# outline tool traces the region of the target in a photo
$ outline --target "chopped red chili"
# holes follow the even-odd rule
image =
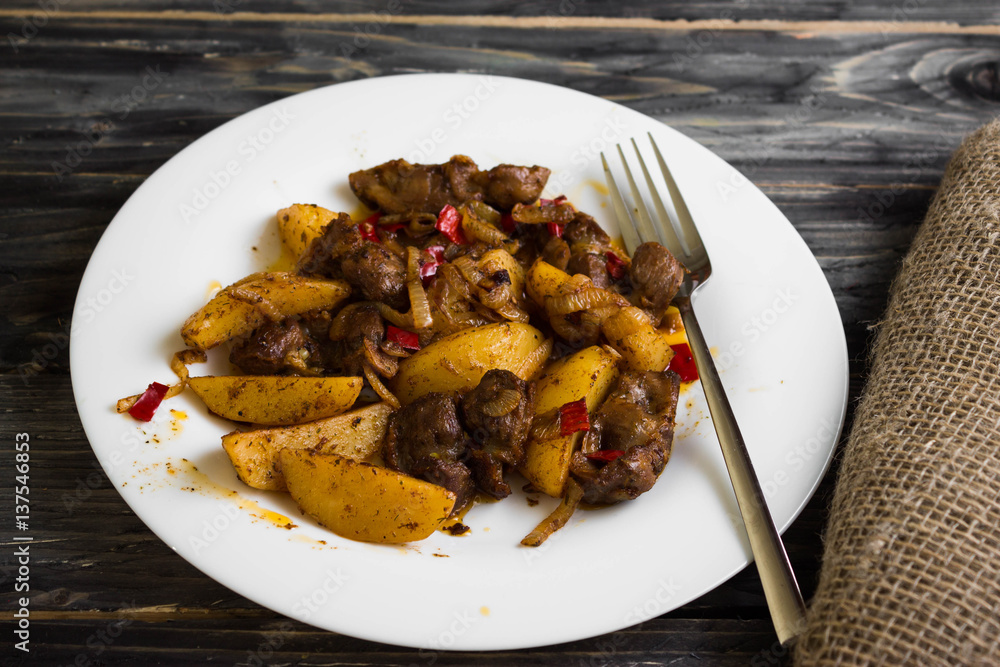
[[[599,450],[586,455],[587,459],[596,461],[609,462],[613,461],[621,456],[625,453],[623,450]]]
[[[402,348],[410,350],[419,350],[420,346],[418,336],[418,334],[398,328],[392,325],[388,325],[387,330],[387,338],[390,340],[399,344]]]
[[[617,280],[622,278],[626,272],[626,263],[613,252],[607,252],[606,255],[607,260],[606,264],[606,268],[611,277]]]
[[[562,204],[567,202],[568,198],[564,195],[560,195],[553,200],[547,199],[539,199],[539,206],[552,206]]]
[[[513,233],[516,231],[518,224],[514,219],[511,213],[504,213],[501,217],[501,225],[504,231],[509,234]]]
[[[463,232],[461,224],[462,219],[461,215],[454,206],[446,205],[439,214],[435,227],[452,242],[458,244],[467,244],[468,242]]]
[[[590,428],[588,411],[585,397],[578,400],[566,403],[559,408],[560,426],[560,432],[562,436],[567,436],[579,431],[586,431]]]
[[[563,233],[564,225],[550,222],[546,224],[550,235],[562,238]]]
[[[393,223],[395,224],[381,225],[378,228],[386,232],[395,233],[408,225],[402,223]]]
[[[377,243],[381,242],[375,230],[375,225],[367,220],[358,224],[360,234],[363,239]]]
[[[425,284],[436,274],[438,267],[444,263],[444,246],[438,245],[428,247],[424,251],[424,255],[429,255],[430,259],[424,259],[421,263],[419,271],[419,275]]]
[[[128,411],[131,416],[138,420],[146,422],[151,420],[155,411],[162,401],[169,388],[168,386],[153,381],[144,392]]]
[[[677,373],[682,381],[689,382],[699,379],[698,371],[694,361],[688,344],[671,345],[674,355],[668,367],[668,369]]]

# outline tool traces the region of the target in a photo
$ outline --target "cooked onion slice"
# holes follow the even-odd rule
[[[363,369],[365,377],[372,388],[381,399],[391,406],[394,410],[399,409],[401,404],[398,399],[382,382],[378,375],[369,363],[363,363]]]
[[[432,326],[433,322],[430,306],[419,272],[419,252],[416,248],[411,246],[407,252],[407,288],[411,305],[410,311],[413,321],[413,329],[424,329]]]
[[[511,413],[519,405],[521,398],[521,393],[513,389],[503,389],[493,398],[485,402],[482,406],[482,410],[484,414],[490,417],[501,417]]]
[[[583,489],[574,479],[570,478],[567,483],[567,491],[561,502],[551,514],[540,522],[532,532],[522,539],[521,544],[525,546],[536,547],[542,544],[548,537],[567,523],[581,502],[583,495]]]

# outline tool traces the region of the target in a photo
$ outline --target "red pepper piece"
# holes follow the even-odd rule
[[[140,421],[149,422],[152,418],[155,411],[162,401],[169,388],[168,386],[153,381],[144,392],[128,411],[131,416]]]
[[[377,243],[381,242],[375,230],[374,224],[369,222],[366,220],[358,224],[360,234],[363,239]]]
[[[588,411],[585,397],[576,401],[568,402],[559,408],[560,426],[560,432],[562,436],[567,436],[579,431],[586,431],[590,428]]]
[[[424,250],[424,254],[430,256],[430,259],[422,261],[420,265],[419,274],[422,280],[425,284],[436,274],[438,267],[444,263],[444,246],[438,245],[428,247]]]
[[[607,252],[606,255],[607,260],[606,264],[606,268],[611,277],[617,280],[622,278],[626,272],[626,263],[613,252]]]
[[[461,225],[461,216],[455,207],[450,205],[446,205],[439,214],[435,227],[452,242],[458,244],[467,244],[468,242],[463,232]]]
[[[402,348],[410,350],[419,350],[420,346],[418,336],[418,334],[398,328],[392,325],[388,325],[387,330],[387,338],[390,340],[399,344]]]
[[[550,222],[551,223],[546,223],[550,235],[562,238],[563,233],[564,225]]]
[[[518,224],[513,218],[512,214],[508,213],[504,213],[501,217],[501,225],[505,233],[512,234],[517,230]]]
[[[554,199],[539,199],[539,206],[545,207],[546,206],[552,206],[562,204],[567,202],[568,198],[564,195],[560,195]]]
[[[599,450],[597,451],[586,455],[587,459],[596,461],[609,462],[613,461],[621,456],[625,453],[623,450]]]
[[[686,344],[671,345],[674,355],[667,369],[677,372],[682,381],[689,382],[697,380],[699,377],[689,346]]]

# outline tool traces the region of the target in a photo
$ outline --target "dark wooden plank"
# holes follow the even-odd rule
[[[883,21],[888,29],[893,22],[939,21],[960,24],[984,24],[1000,22],[1000,11],[994,3],[988,1],[957,3],[942,0],[914,0],[910,2],[887,3],[876,0],[863,0],[846,3],[839,0],[804,0],[793,3],[782,0],[704,0],[692,2],[681,0],[650,1],[638,0],[610,3],[589,2],[582,0],[561,0],[557,2],[505,0],[478,0],[456,3],[445,0],[293,0],[289,2],[274,0],[76,0],[71,5],[61,0],[8,0],[4,8],[34,13],[51,6],[60,9],[51,13],[90,11],[128,12],[173,10],[215,13],[220,19],[251,12],[289,14],[354,14],[375,13],[381,16],[490,17],[535,17],[558,18],[598,17],[703,20]]]

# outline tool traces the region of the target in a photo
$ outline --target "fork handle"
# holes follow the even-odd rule
[[[805,623],[805,605],[786,552],[769,511],[760,485],[728,399],[689,298],[677,298],[674,303],[679,309],[693,356],[747,532],[765,596],[779,640],[783,645],[801,633]]]

